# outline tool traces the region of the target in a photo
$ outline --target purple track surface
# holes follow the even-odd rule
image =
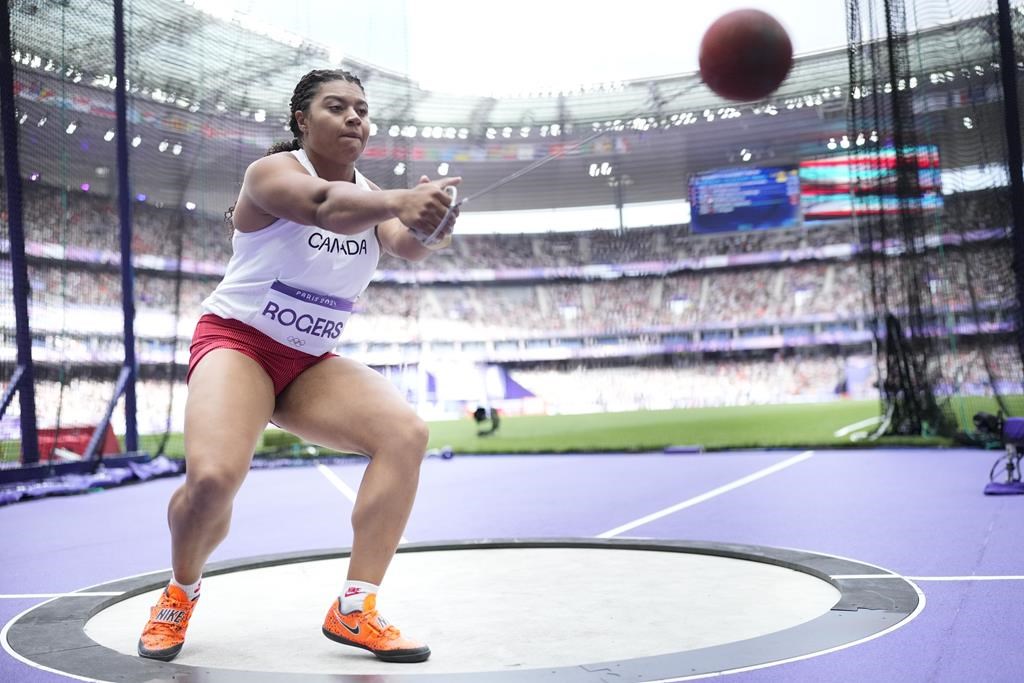
[[[806,549],[875,564],[917,580],[928,601],[922,613],[904,627],[865,643],[801,661],[730,675],[728,680],[804,682],[837,681],[1020,681],[1024,675],[1024,580],[970,581],[963,576],[1024,576],[1024,546],[1020,533],[1024,496],[982,496],[995,453],[972,450],[865,450],[861,451],[816,451],[812,458],[626,532],[621,536],[712,541]],[[748,451],[694,455],[598,455],[458,457],[425,461],[417,503],[405,535],[412,542],[484,538],[591,537],[712,490],[787,459],[798,453]],[[165,511],[168,496],[182,481],[178,476],[86,495],[30,501],[0,508],[0,591],[2,595],[67,592],[127,576],[166,569],[169,564]],[[350,504],[315,467],[252,471],[236,501],[232,532],[210,561],[304,550],[346,547],[351,543]],[[72,680],[28,667],[0,651],[0,681],[30,683]],[[0,624],[43,600],[0,597]],[[365,462],[356,459],[330,468],[351,487],[356,489]],[[947,581],[925,580],[937,577],[962,577]]]

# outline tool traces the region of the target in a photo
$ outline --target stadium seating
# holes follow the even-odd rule
[[[384,256],[380,270],[398,275],[426,267],[437,277],[403,285],[401,277],[384,277],[368,286],[344,337],[345,351],[390,364],[395,356],[416,358],[424,349],[462,351],[472,348],[512,361],[586,359],[587,373],[572,372],[561,366],[521,366],[515,371],[516,380],[560,410],[651,408],[810,400],[836,396],[846,357],[868,352],[867,275],[853,256],[862,239],[850,222],[802,228],[705,236],[689,234],[688,226],[664,226],[625,231],[457,236],[454,247],[419,265]],[[110,368],[122,360],[118,220],[110,199],[27,183],[24,216],[28,240],[34,355],[44,368],[80,365],[69,380],[40,379],[37,399],[41,405],[61,405],[60,421],[88,423],[110,396]],[[187,362],[187,340],[204,298],[215,285],[230,253],[230,229],[220,218],[139,203],[134,206],[137,330],[144,381],[139,383],[140,420],[144,431],[162,431],[168,420],[180,426],[184,396],[181,367]],[[929,289],[942,314],[966,312],[965,291],[975,292],[975,306],[988,316],[971,324],[999,324],[1000,312],[1015,295],[1008,279],[1010,253],[999,231],[966,245],[952,247],[961,258],[949,262],[949,251],[931,250],[923,259],[919,287]],[[995,229],[984,192],[948,196],[946,216],[979,231]],[[572,271],[604,264],[656,262],[685,264],[653,274],[593,279]],[[983,356],[970,346],[940,359],[948,367],[966,367],[963,383],[981,383]],[[743,351],[727,356],[684,352],[664,361],[666,350],[703,342]],[[456,282],[446,274],[461,274],[475,269],[513,273],[500,281]],[[824,351],[813,335],[827,333],[850,337],[842,351]],[[647,365],[622,367],[613,359],[637,354],[656,359]],[[180,240],[184,260],[181,276],[168,266]],[[12,325],[7,326],[2,354],[13,361]],[[893,288],[892,308],[905,306],[907,288]],[[744,265],[721,260],[740,255],[754,256]],[[177,363],[176,384],[167,369]],[[784,347],[799,347],[799,353],[781,352]],[[540,268],[563,270],[538,275]],[[996,346],[995,355],[1013,351]],[[55,417],[42,415],[44,426]]]

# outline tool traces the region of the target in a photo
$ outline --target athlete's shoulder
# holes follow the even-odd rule
[[[245,174],[251,176],[261,176],[267,174],[274,174],[282,172],[300,172],[305,174],[305,171],[297,158],[292,154],[288,152],[278,152],[260,158],[250,163]]]

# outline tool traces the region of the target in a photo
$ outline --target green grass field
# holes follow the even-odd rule
[[[496,435],[477,437],[477,425],[469,418],[431,423],[430,449],[450,446],[456,453],[545,453],[621,451],[630,452],[661,450],[670,445],[699,445],[708,450],[748,448],[767,448],[907,446],[951,446],[954,441],[940,437],[885,437],[877,441],[852,443],[848,436],[836,437],[833,433],[844,427],[879,415],[878,400],[803,404],[728,407],[574,415],[505,417]],[[954,413],[969,416],[980,410],[996,412],[996,405],[991,399],[969,398]],[[170,456],[182,456],[184,451],[182,434],[170,434],[164,453]],[[146,435],[140,438],[140,450],[155,454],[163,437]],[[15,460],[19,457],[17,441],[0,444],[2,460]],[[268,432],[260,451],[273,450],[280,444],[280,433]]]
[[[754,406],[556,416],[535,416],[503,419],[497,434],[477,438],[475,424],[470,420],[431,423],[431,447],[451,446],[456,452],[497,453],[596,451],[640,451],[661,450],[670,445],[700,445],[709,450],[739,448],[812,447],[851,445],[849,437],[836,438],[833,433],[843,427],[876,416],[878,412],[878,401],[852,401],[821,404]],[[913,443],[946,444],[942,439],[915,439]],[[896,442],[891,439],[885,439],[888,446]]]
[[[782,447],[815,447],[851,445],[848,437],[838,438],[832,435],[839,428],[878,415],[878,401],[849,401],[821,404],[735,407],[574,415],[510,417],[503,419],[497,434],[478,438],[476,425],[470,418],[430,423],[430,448],[452,447],[457,453],[519,453],[662,450],[667,446],[700,444],[706,449]],[[890,445],[904,441],[909,443],[947,445],[948,439],[885,439],[882,443]],[[182,453],[181,435],[173,435],[168,443],[167,454]],[[154,451],[158,439],[147,437],[143,440],[144,448]]]

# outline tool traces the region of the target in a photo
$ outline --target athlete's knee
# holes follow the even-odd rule
[[[214,512],[230,508],[235,494],[240,484],[238,477],[218,470],[210,470],[197,473],[188,473],[187,478],[186,489],[189,503],[192,508]]]
[[[424,458],[429,437],[429,428],[423,420],[413,413],[401,420],[390,433],[388,439],[389,450],[398,451],[404,458],[418,463]]]
[[[412,456],[414,454],[420,458],[424,458],[429,438],[429,428],[425,422],[417,416],[412,415],[405,421],[403,437]]]

